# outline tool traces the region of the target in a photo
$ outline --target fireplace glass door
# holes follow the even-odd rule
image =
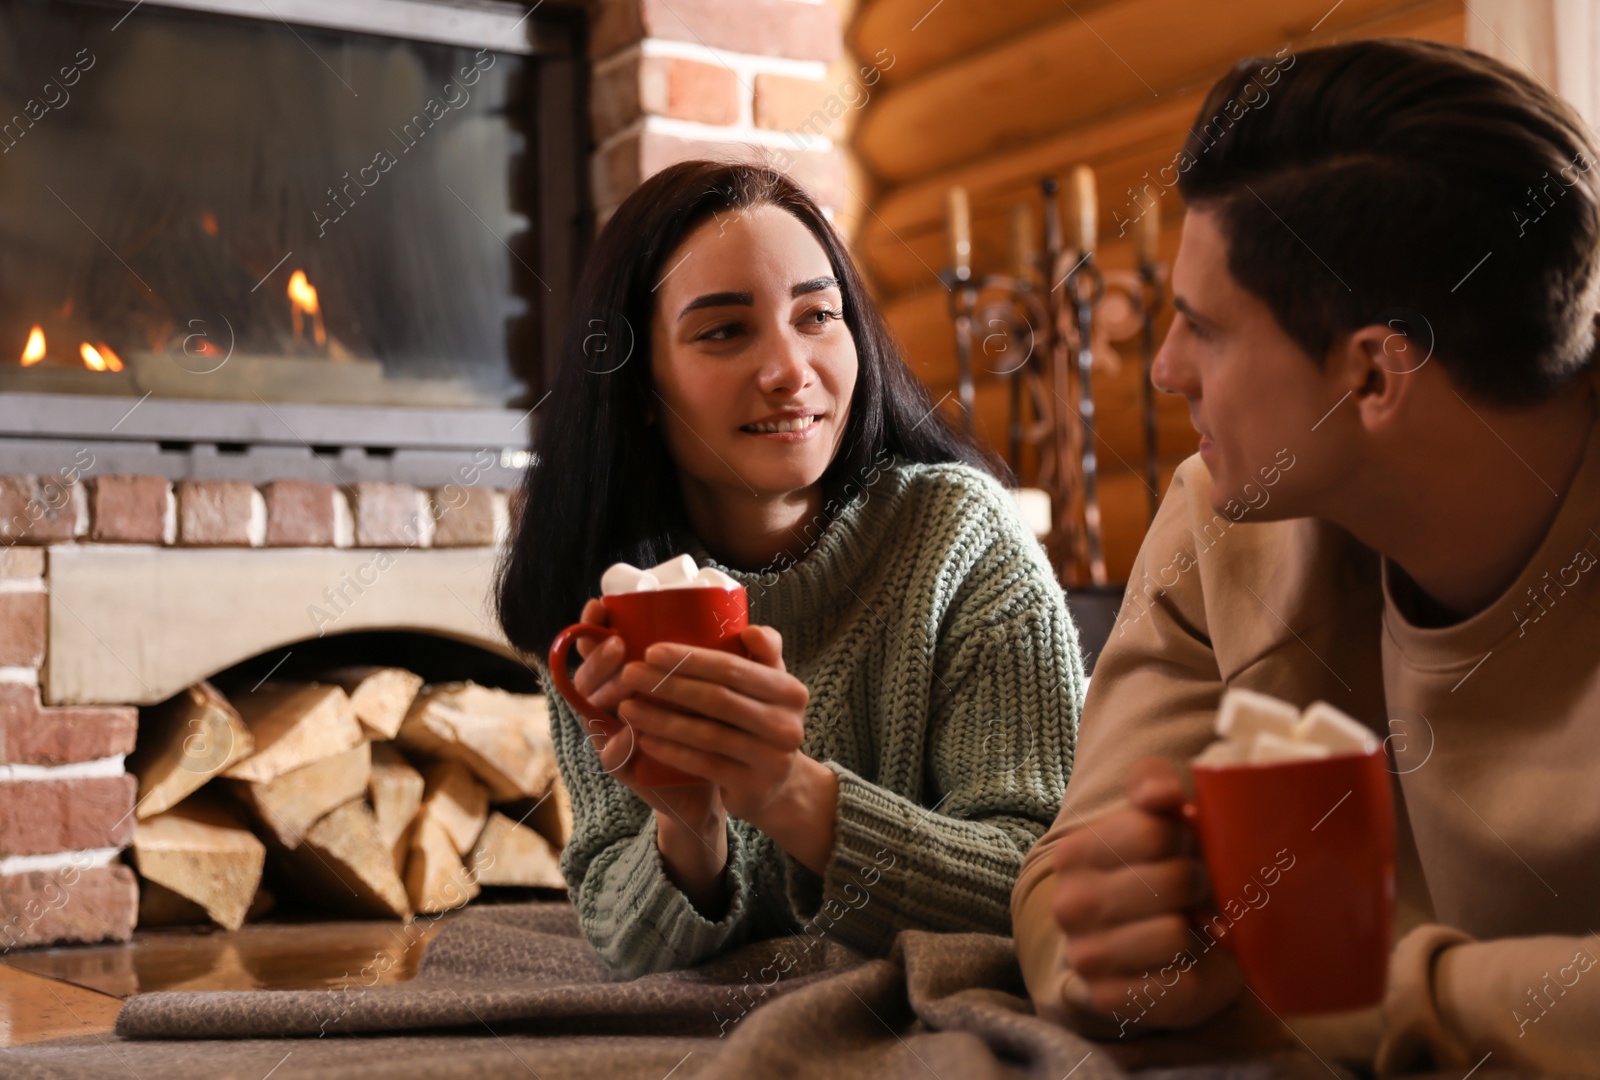
[[[347,405],[507,406],[529,393],[553,269],[540,258],[537,170],[572,166],[539,159],[551,150],[535,136],[538,57],[502,48],[443,44],[163,6],[78,0],[0,0],[0,391]]]

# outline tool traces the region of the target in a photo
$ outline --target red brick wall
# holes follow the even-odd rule
[[[827,124],[813,120],[828,94],[829,65],[842,54],[840,19],[834,6],[800,0],[621,0],[604,0],[594,6],[590,51],[594,69],[590,120],[597,145],[593,163],[594,198],[601,222],[646,177],[675,162],[698,157],[764,161],[794,175],[824,207],[839,208],[848,198],[844,156]]]

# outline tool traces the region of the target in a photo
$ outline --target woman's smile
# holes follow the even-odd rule
[[[822,427],[824,414],[813,413],[772,417],[744,425],[739,430],[743,433],[756,436],[765,440],[773,440],[781,442],[801,442],[811,439]]]

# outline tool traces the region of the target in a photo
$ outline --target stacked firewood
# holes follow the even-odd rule
[[[571,830],[571,807],[557,773],[545,699],[464,682],[425,685],[421,676],[400,667],[366,667],[335,670],[312,682],[266,683],[228,698],[207,682],[199,683],[142,717],[138,749],[128,764],[139,780],[132,862],[141,877],[140,925],[211,921],[233,930],[272,907],[274,899],[261,883],[268,862],[331,914],[400,918],[455,909],[476,897],[484,886],[564,888],[557,857]]]

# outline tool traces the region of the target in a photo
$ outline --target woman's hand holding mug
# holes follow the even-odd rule
[[[712,584],[612,592],[586,603],[581,622],[558,633],[550,648],[550,670],[558,690],[586,721],[602,766],[656,811],[658,846],[674,879],[704,915],[724,906],[728,814],[752,824],[813,872],[823,873],[833,848],[838,781],[831,769],[801,752],[808,688],[785,668],[781,637],[774,628],[749,626],[747,597],[742,586]],[[567,650],[576,642],[584,661],[571,679],[566,675]]]
[[[686,832],[682,864],[691,868],[711,851],[726,860],[728,814],[751,823],[811,870],[821,874],[833,849],[833,821],[838,803],[839,779],[823,764],[801,752],[809,690],[783,664],[783,639],[771,626],[743,626],[734,639],[741,651],[660,641],[645,648],[643,660],[626,662],[623,642],[614,636],[599,643],[580,638],[577,646],[585,658],[573,680],[578,692],[624,721],[624,727],[608,737],[593,736],[602,766],[654,808],[664,856],[668,845]],[[665,787],[639,783],[632,764],[641,755],[705,783]],[[583,610],[584,623],[607,626],[605,608],[593,599]]]
[[[748,656],[707,648],[660,642],[646,650],[644,661],[625,664],[619,679],[627,695],[617,712],[636,732],[642,749],[655,759],[715,784],[728,813],[757,827],[807,867],[821,873],[833,848],[833,822],[837,801],[837,779],[830,769],[801,752],[809,693],[804,683],[785,669],[780,634],[769,626],[748,626],[739,637]]]
[[[654,787],[641,784],[635,774],[638,736],[630,726],[609,733],[598,731],[599,724],[584,720],[603,769],[638,796],[655,811],[657,819],[657,844],[672,879],[704,916],[716,918],[726,906],[724,875],[727,859],[726,810],[714,784]],[[582,637],[576,643],[582,660],[571,676],[578,691],[601,709],[615,713],[632,692],[621,679],[626,649],[622,637],[614,636],[598,642]],[[597,597],[586,602],[581,622],[601,626],[608,625],[607,613]]]

